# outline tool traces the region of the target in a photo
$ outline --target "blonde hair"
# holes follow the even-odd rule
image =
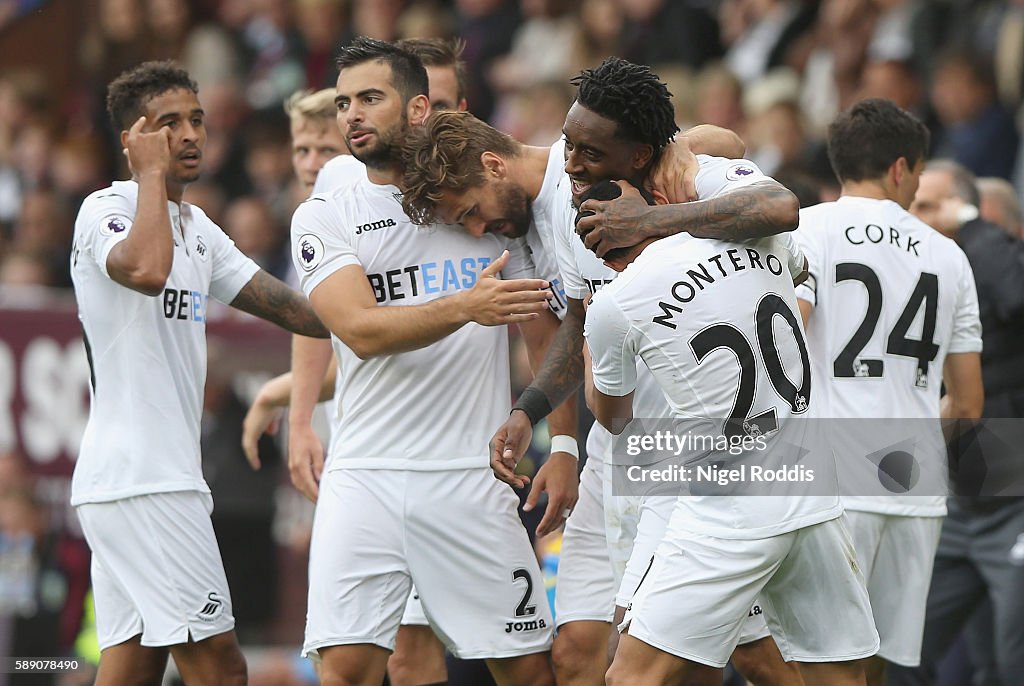
[[[335,102],[335,91],[332,87],[316,91],[304,90],[293,93],[284,103],[284,109],[293,123],[298,119],[326,120],[333,124],[337,114],[337,108]]]

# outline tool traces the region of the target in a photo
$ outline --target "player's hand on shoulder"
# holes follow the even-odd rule
[[[490,444],[491,452],[490,465],[496,478],[517,488],[521,488],[530,483],[529,477],[515,473],[516,466],[523,456],[532,439],[532,423],[525,413],[521,411],[513,411],[507,420],[497,431],[492,438]]]
[[[494,326],[527,321],[537,318],[541,312],[547,309],[547,300],[554,295],[547,287],[549,283],[542,279],[499,279],[498,275],[508,262],[509,254],[506,249],[503,254],[489,264],[480,273],[476,284],[469,290],[462,293],[467,318],[481,325]]]
[[[128,159],[128,163],[133,174],[142,175],[149,173],[166,173],[170,166],[170,133],[168,127],[160,127],[157,131],[147,132],[142,131],[146,124],[146,116],[141,116],[132,126],[129,130],[124,151]]]
[[[677,136],[663,151],[644,184],[649,191],[659,191],[669,203],[682,203],[698,199],[696,188],[696,179],[700,166],[695,154],[691,150],[688,140],[685,136]]]

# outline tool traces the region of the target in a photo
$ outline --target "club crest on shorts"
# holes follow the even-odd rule
[[[127,225],[121,217],[115,216],[111,216],[104,219],[101,225],[101,232],[103,235],[112,236],[122,233],[127,230]]]
[[[726,177],[728,180],[735,181],[750,177],[756,173],[752,165],[744,163],[738,163],[731,166],[726,173]]]
[[[207,596],[207,601],[197,614],[199,619],[205,621],[213,621],[222,614],[224,606],[224,599],[215,592],[210,592]]]
[[[320,238],[313,234],[308,233],[303,235],[298,239],[299,263],[305,271],[309,272],[316,268],[322,260],[324,255],[324,245]]]

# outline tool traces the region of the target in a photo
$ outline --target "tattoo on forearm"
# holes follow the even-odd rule
[[[579,388],[583,381],[583,369],[582,338],[583,322],[575,308],[570,304],[565,317],[550,345],[543,364],[533,384],[545,393],[553,407],[557,407]]]
[[[740,240],[770,236],[792,230],[796,227],[797,208],[793,194],[779,183],[758,183],[706,201],[684,205],[693,215],[686,222],[689,233],[695,237],[725,240]]]
[[[330,331],[320,322],[306,298],[263,270],[259,270],[230,304],[234,307],[271,322],[293,333],[315,338],[330,338]]]

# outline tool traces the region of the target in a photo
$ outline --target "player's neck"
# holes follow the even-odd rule
[[[520,149],[520,154],[506,159],[506,165],[509,170],[509,177],[517,180],[531,199],[535,200],[540,193],[546,172],[550,152],[550,148],[524,145]]]
[[[366,171],[368,180],[377,185],[389,185],[400,186],[403,174],[400,164],[391,164],[381,167],[372,167],[367,164]]]
[[[842,184],[841,197],[857,197],[881,200],[891,200],[895,202],[896,198],[880,180],[872,180],[852,181],[848,181]]]

